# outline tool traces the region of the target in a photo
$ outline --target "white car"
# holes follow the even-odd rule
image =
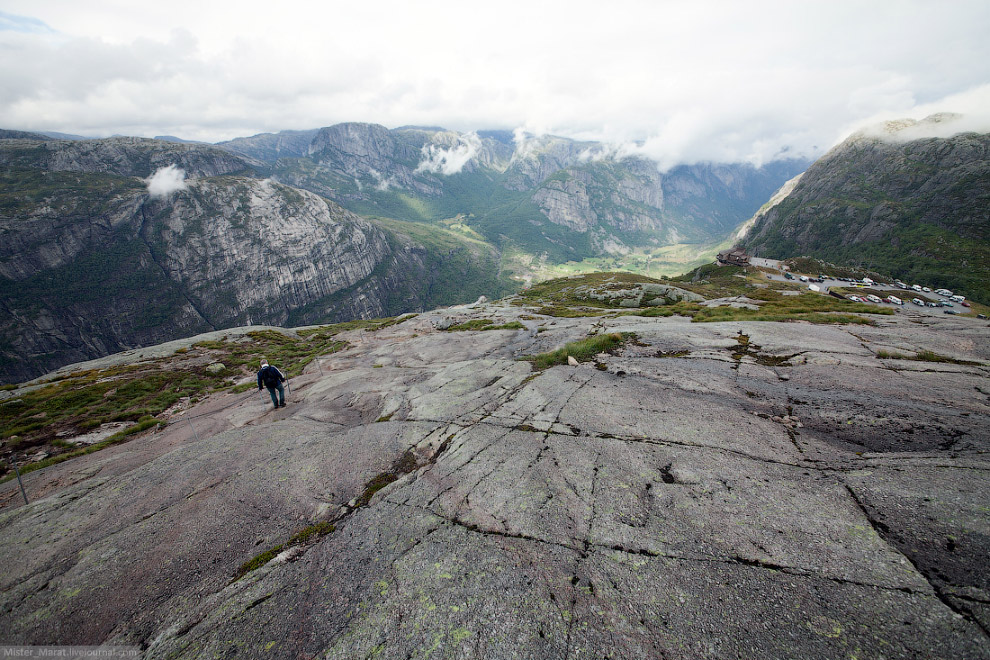
[[[892,304],[899,305],[903,305],[903,301],[897,297],[892,295],[888,297],[888,301]]]
[[[921,300],[917,298],[912,299],[912,301],[916,305],[924,307],[925,303]]]
[[[882,302],[882,299],[875,295],[871,294],[870,294],[865,297],[871,302],[876,303],[878,304]]]
[[[915,291],[920,292],[922,291],[922,287],[919,285],[916,284],[911,286],[911,289]]]
[[[922,291],[927,293],[931,293],[933,291],[928,287],[924,287],[923,286]]]

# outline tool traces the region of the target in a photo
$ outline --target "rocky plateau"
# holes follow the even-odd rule
[[[211,396],[134,440],[25,475],[26,506],[14,480],[0,485],[0,640],[15,644],[135,645],[146,658],[244,657],[249,658],[990,658],[990,459],[990,328],[977,319],[921,317],[906,311],[866,326],[755,322],[692,323],[686,318],[603,315],[558,319],[506,300],[440,309],[382,328],[341,333],[347,348],[319,357],[291,382],[288,408],[274,410],[257,391]],[[606,333],[625,333],[622,347],[577,364],[538,370],[523,358]],[[886,352],[924,351],[952,357],[956,364],[878,358]],[[451,331],[470,319],[522,325],[516,329]]]

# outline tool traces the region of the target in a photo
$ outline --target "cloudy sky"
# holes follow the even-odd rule
[[[640,149],[666,163],[706,160],[763,162],[782,153],[816,155],[860,126],[885,119],[926,116],[937,111],[963,112],[990,128],[990,1],[799,0],[795,1],[504,0],[500,2],[348,0],[344,2],[173,0],[153,3],[130,0],[0,0],[0,128],[97,135],[172,135],[211,142],[263,132],[321,127],[344,121],[376,122],[387,126],[430,125],[465,131],[489,128],[517,129],[618,143],[639,142]]]

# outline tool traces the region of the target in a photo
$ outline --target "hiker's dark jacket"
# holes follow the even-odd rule
[[[285,382],[285,377],[275,366],[267,365],[258,372],[258,389],[260,390],[262,386],[275,388],[280,382]]]

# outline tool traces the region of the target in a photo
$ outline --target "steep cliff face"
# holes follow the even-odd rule
[[[211,327],[261,323],[283,325],[294,315],[303,320],[327,317],[350,318],[384,314],[385,310],[378,300],[365,296],[333,303],[327,299],[368,277],[391,251],[383,232],[352,214],[329,204],[318,196],[265,180],[220,178],[194,182],[187,191],[162,200],[150,200],[141,207],[141,236],[149,245],[156,260],[169,279],[177,283]]]
[[[416,240],[399,228],[377,226],[314,194],[267,180],[240,176],[206,176],[212,172],[243,168],[245,161],[220,150],[169,145],[163,148],[200,177],[187,180],[185,187],[163,196],[149,196],[144,179],[108,171],[142,173],[165,159],[144,141],[114,140],[67,146],[65,155],[46,143],[32,151],[20,141],[0,145],[2,193],[0,206],[0,307],[0,380],[7,382],[33,377],[66,363],[214,329],[253,323],[280,325],[384,316],[462,300],[464,296],[499,293],[497,257],[491,249],[448,238],[442,255],[423,243],[430,230]]]
[[[985,301],[990,290],[990,134],[963,133],[950,137],[915,137],[953,120],[940,115],[921,122],[891,122],[881,129],[854,135],[814,164],[785,199],[758,217],[744,244],[756,254],[773,257],[808,255],[836,262],[858,263],[895,276],[953,289]]]
[[[692,227],[696,235],[723,235],[750,217],[765,203],[782,184],[807,168],[808,161],[795,159],[773,161],[758,167],[748,164],[730,164],[705,163],[675,167],[665,174],[663,185],[667,212],[682,227]]]
[[[740,165],[721,165],[703,164],[679,167],[662,174],[653,162],[638,158],[625,158],[618,161],[603,159],[569,167],[551,176],[536,189],[531,199],[550,222],[581,232],[596,231],[598,249],[608,252],[624,242],[632,246],[645,243],[670,244],[681,242],[703,242],[732,229],[746,214],[755,212],[759,200],[768,198],[784,175],[801,169],[803,162],[776,163],[772,169]]]
[[[599,144],[588,142],[579,142],[554,136],[526,137],[516,142],[515,149],[505,177],[505,187],[511,190],[526,191],[538,186],[557,172],[574,166],[582,162],[582,157],[587,158]]]
[[[427,175],[417,175],[416,169],[420,161],[420,146],[416,142],[399,139],[383,126],[363,123],[347,123],[321,129],[309,147],[309,155],[314,161],[346,179],[384,191],[391,187],[410,189],[424,195],[435,196],[440,194],[441,187],[434,177]]]

